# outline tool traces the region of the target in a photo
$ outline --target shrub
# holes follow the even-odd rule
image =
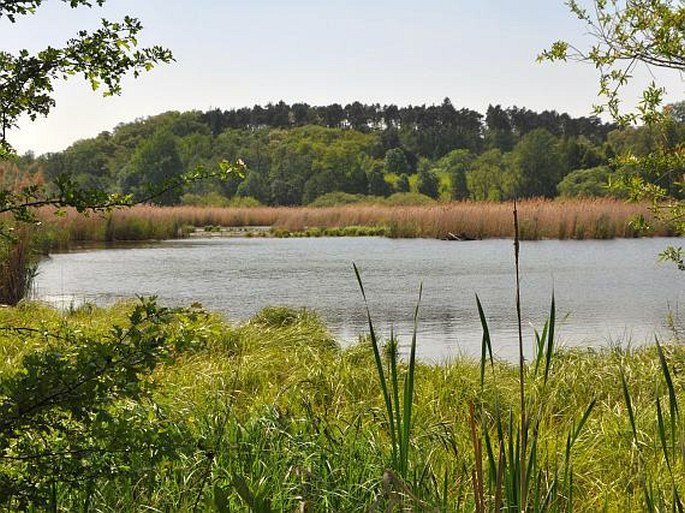
[[[140,301],[130,313],[125,323],[111,325],[107,331],[96,332],[80,324],[63,321],[57,329],[13,328],[22,348],[27,342],[38,346],[36,350],[25,352],[18,362],[0,375],[0,453],[4,458],[0,467],[0,504],[19,511],[35,507],[52,511],[58,511],[56,490],[91,490],[97,480],[141,472],[132,479],[142,479],[150,466],[166,458],[173,458],[184,445],[183,426],[172,425],[158,409],[149,406],[149,392],[153,383],[147,378],[161,362],[170,362],[178,354],[202,342],[197,338],[187,339],[187,325],[197,320],[201,312],[193,310],[172,311],[158,306],[154,299]],[[12,340],[6,336],[4,343],[10,347]]]
[[[430,205],[437,204],[435,200],[423,194],[412,192],[400,192],[390,195],[385,201],[386,204],[392,206],[415,206]]]
[[[605,166],[600,166],[592,168],[575,170],[566,175],[556,187],[561,197],[577,197],[581,198],[594,197],[602,197],[610,195],[610,191],[607,185],[611,172],[609,168]]]
[[[374,198],[360,194],[353,194],[342,192],[332,192],[320,196],[310,203],[309,206],[318,208],[323,207],[328,207],[363,203],[367,203]]]

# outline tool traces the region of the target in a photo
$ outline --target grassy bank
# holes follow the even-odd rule
[[[120,434],[111,455],[106,445],[94,445],[100,452],[66,453],[47,446],[41,456],[21,451],[52,434],[39,424],[26,426],[24,433],[13,433],[14,445],[1,444],[0,481],[29,486],[35,479],[44,487],[46,506],[61,511],[268,511],[337,512],[398,511],[493,511],[516,500],[516,477],[521,458],[516,429],[520,414],[518,368],[506,362],[490,362],[486,351],[483,362],[459,358],[442,365],[416,364],[409,417],[403,384],[409,379],[407,363],[394,362],[392,343],[379,352],[392,403],[397,399],[399,417],[389,419],[372,345],[368,337],[351,348],[340,348],[314,314],[272,307],[242,325],[232,325],[196,309],[180,312],[151,328],[134,328],[173,347],[147,381],[151,392],[110,404],[106,426]],[[648,511],[648,499],[665,512],[675,502],[673,489],[685,494],[685,460],[681,411],[685,382],[685,348],[677,343],[664,347],[662,360],[658,348],[549,351],[543,334],[540,356],[525,367],[527,415],[533,428],[525,458],[530,472],[528,511]],[[123,337],[140,318],[130,315],[133,306],[123,304],[107,310],[88,307],[64,314],[31,304],[0,310],[0,325],[30,328],[0,331],[2,394],[9,394],[7,380],[35,362],[40,351],[53,365],[69,357],[79,362],[78,341],[83,337],[103,344],[110,338]],[[399,469],[394,436],[407,423],[405,465]],[[75,457],[84,470],[81,478],[70,481],[63,476]],[[68,426],[80,413],[59,408],[51,412]],[[4,496],[6,511],[19,504]],[[132,444],[121,450],[123,436]],[[26,441],[35,432],[44,434]]]
[[[55,217],[48,210],[41,214],[49,242],[54,247],[65,247],[69,242],[162,239],[180,237],[197,228],[224,227],[271,226],[276,235],[297,234],[320,235],[353,234],[383,234],[390,237],[446,238],[451,234],[467,238],[499,238],[512,236],[511,205],[507,203],[460,202],[433,206],[387,206],[375,205],[316,208],[272,208],[266,207],[246,208],[160,207],[141,206],[126,210],[118,210],[104,216],[93,215],[86,217],[69,212],[65,216]],[[520,233],[522,239],[601,239],[619,237],[632,237],[636,235],[628,221],[641,214],[650,219],[645,206],[606,199],[597,200],[554,201],[530,200],[519,203]],[[669,235],[668,230],[656,225],[652,235]]]

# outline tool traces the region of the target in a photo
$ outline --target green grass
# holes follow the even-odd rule
[[[211,314],[182,317],[164,328],[173,339],[189,341],[175,360],[157,367],[151,378],[155,392],[135,402],[117,405],[117,410],[165,431],[164,439],[175,447],[165,458],[127,457],[125,465],[109,474],[72,483],[56,481],[54,496],[59,511],[319,511],[401,511],[491,511],[499,505],[516,503],[518,462],[524,457],[529,469],[528,511],[666,511],[683,496],[685,477],[681,399],[685,385],[685,348],[679,343],[633,349],[609,348],[558,351],[553,344],[552,323],[539,335],[539,355],[524,367],[527,415],[530,420],[527,454],[522,455],[517,444],[520,414],[518,366],[493,359],[484,337],[484,362],[460,357],[439,366],[398,358],[393,343],[367,336],[351,347],[341,348],[312,311],[269,308],[242,325],[232,325]],[[64,328],[71,332],[104,337],[113,324],[124,323],[133,306],[125,304],[106,309],[90,307],[63,314],[39,305],[27,304],[0,310],[0,325],[32,327],[35,331],[0,331],[0,375],[3,379],[20,371],[22,359],[46,345],[44,333]],[[0,475],[20,464],[0,458]]]

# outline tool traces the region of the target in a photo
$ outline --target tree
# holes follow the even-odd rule
[[[422,158],[419,162],[417,184],[417,191],[420,193],[435,199],[439,196],[439,180],[435,172],[431,168],[431,162],[427,159]]]
[[[141,144],[133,155],[122,187],[124,192],[133,194],[134,200],[140,200],[151,196],[158,184],[176,180],[183,171],[183,165],[179,155],[176,140],[168,130],[162,130]],[[170,189],[151,198],[152,202],[161,205],[172,205],[180,202],[180,191],[176,189]]]
[[[450,179],[450,193],[451,199],[458,200],[464,199],[468,197],[468,192],[466,180],[466,174],[469,170],[474,160],[474,156],[469,150],[463,149],[458,149],[450,152],[439,160],[437,162],[435,166],[439,173],[445,173]]]
[[[523,197],[553,197],[556,193],[556,186],[562,177],[561,172],[562,162],[557,147],[558,140],[545,129],[537,129],[528,133],[521,139],[512,152],[515,169],[517,173],[517,195]]]
[[[34,120],[39,115],[47,115],[55,104],[52,93],[55,81],[74,75],[81,75],[96,89],[103,87],[105,96],[121,93],[121,78],[130,73],[136,76],[153,68],[156,64],[170,62],[173,58],[170,51],[160,46],[137,49],[137,35],[143,27],[138,19],[126,16],[121,22],[102,21],[102,27],[93,32],[82,30],[61,48],[49,47],[33,55],[25,49],[15,53],[0,50],[0,150],[6,155],[12,151],[6,137],[8,130],[16,126],[20,117],[25,115]],[[18,17],[33,13],[45,0],[0,1],[0,20],[4,16],[14,24]],[[92,5],[88,0],[68,0],[72,7]],[[96,0],[98,5],[102,5],[106,0]]]
[[[597,113],[608,111],[615,120],[624,123],[640,120],[650,123],[660,118],[660,109],[665,89],[652,82],[644,89],[641,102],[636,111],[624,113],[621,107],[621,92],[631,79],[636,67],[640,64],[679,71],[685,70],[685,7],[680,1],[668,0],[627,0],[623,3],[616,0],[593,0],[591,9],[585,9],[577,0],[566,2],[573,14],[585,23],[595,42],[588,50],[581,49],[565,41],[558,41],[540,55],[539,60],[563,61],[570,59],[588,62],[596,66],[599,72],[600,95],[606,100],[595,108]]]
[[[404,152],[399,148],[392,148],[386,152],[384,161],[385,163],[385,173],[393,173],[399,175],[405,175],[410,173],[411,169]]]
[[[639,64],[681,72],[685,71],[685,4],[678,0],[593,0],[591,8],[585,9],[577,0],[569,0],[567,4],[574,15],[586,25],[595,43],[588,49],[579,48],[565,41],[558,41],[539,55],[538,60],[563,61],[570,59],[593,64],[599,72],[599,93],[603,100],[602,104],[595,106],[596,113],[607,112],[622,125],[639,122],[664,130],[670,123],[671,109],[662,109],[665,89],[652,80],[645,88],[636,109],[626,112],[622,107],[622,90],[633,78],[633,72]],[[674,171],[685,168],[685,147],[681,144],[669,145],[665,136],[661,147],[643,157],[627,154],[619,156],[616,163],[633,167],[638,172],[624,177],[618,186],[628,191],[631,199],[650,200],[652,210],[656,217],[667,223],[679,234],[685,233],[685,205],[682,200],[685,181],[682,177],[678,182],[679,192],[674,196],[657,182],[645,180],[644,175],[658,176],[669,175]],[[670,248],[662,256],[673,260],[685,271],[683,248]]]
[[[485,121],[486,126],[485,137],[485,144],[488,149],[496,148],[506,152],[512,150],[515,142],[514,135],[509,117],[508,112],[502,109],[500,105],[493,106],[489,105],[486,112]]]
[[[271,198],[271,193],[269,189],[268,181],[263,172],[255,169],[250,169],[245,178],[237,188],[236,195],[239,197],[251,197],[256,199],[260,202],[265,204],[270,202]]]
[[[607,185],[612,172],[607,166],[598,166],[593,168],[575,170],[566,175],[556,187],[561,197],[600,197],[609,195],[610,191]]]
[[[381,196],[385,197],[389,196],[392,192],[390,185],[385,179],[383,173],[383,164],[375,160],[367,171],[368,194],[374,196]]]
[[[502,201],[514,197],[515,177],[512,168],[510,154],[503,154],[499,149],[493,149],[485,152],[476,159],[466,175],[466,180],[470,198],[479,201]]]
[[[14,511],[39,510],[57,511],[58,481],[73,487],[93,487],[99,477],[112,477],[130,469],[130,459],[144,454],[146,459],[173,456],[173,447],[161,417],[152,409],[139,419],[127,403],[140,407],[142,398],[149,397],[150,375],[159,363],[170,360],[184,345],[169,328],[195,312],[166,310],[157,306],[153,300],[143,300],[132,312],[126,325],[114,325],[105,336],[91,337],[65,324],[55,330],[2,326],[3,333],[15,332],[23,339],[39,336],[40,349],[27,350],[15,373],[3,373],[0,377],[0,453],[3,463],[0,469],[0,505]],[[81,72],[95,89],[104,84],[105,94],[119,94],[121,77],[130,72],[135,76],[159,62],[170,62],[172,53],[160,47],[136,50],[136,35],[142,27],[137,19],[126,17],[122,23],[102,22],[102,28],[92,34],[82,31],[61,49],[48,48],[34,55],[23,49],[15,55],[0,50],[0,161],[14,154],[6,138],[7,130],[16,125],[20,116],[47,115],[55,103],[52,94],[54,81]],[[16,252],[23,242],[5,216],[10,213],[18,226],[35,221],[35,210],[41,206],[74,207],[80,212],[101,210],[134,203],[132,197],[108,193],[99,188],[83,188],[69,174],[60,174],[51,185],[35,183],[17,188],[3,187],[0,191],[0,272],[3,276],[2,295],[9,278],[21,277],[27,268],[21,264],[7,270],[8,261],[22,256]],[[173,176],[157,184],[143,200],[149,200],[186,183],[218,174],[199,168],[185,174]],[[31,14],[44,0],[0,0],[0,21],[4,15],[13,24],[19,16]],[[224,163],[219,166],[219,176],[243,168]],[[90,6],[89,0],[68,0],[71,7]],[[94,0],[101,6],[105,0]]]

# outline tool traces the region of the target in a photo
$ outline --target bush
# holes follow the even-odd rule
[[[252,322],[263,326],[275,328],[294,325],[306,319],[311,320],[319,320],[315,314],[304,309],[296,309],[285,306],[270,306],[263,309],[253,317]]]
[[[602,197],[609,196],[610,192],[607,186],[611,172],[609,168],[605,166],[599,166],[594,168],[574,170],[563,178],[563,180],[557,185],[557,189],[561,197]]]
[[[181,352],[202,346],[204,341],[197,337],[188,338],[189,327],[199,319],[208,317],[199,310],[171,310],[160,307],[152,300],[143,300],[135,306],[124,323],[111,325],[107,330],[98,331],[79,323],[62,321],[56,329],[43,323],[41,329],[26,327],[11,328],[16,338],[6,335],[3,342],[11,357],[13,346],[20,352],[0,375],[0,453],[4,458],[0,467],[0,504],[19,511],[34,508],[58,511],[56,490],[91,490],[98,479],[129,475],[133,480],[143,479],[147,468],[162,460],[175,457],[184,444],[183,426],[173,425],[151,401],[149,393],[154,383],[148,378],[159,364],[172,361]],[[27,343],[37,348],[30,351],[20,351]]]
[[[435,200],[423,194],[411,192],[398,192],[400,193],[395,193],[388,197],[385,201],[386,204],[392,206],[414,206],[431,205],[436,204]]]
[[[353,194],[342,192],[332,192],[320,196],[308,205],[314,207],[328,207],[364,203],[370,202],[374,198],[359,194]]]

